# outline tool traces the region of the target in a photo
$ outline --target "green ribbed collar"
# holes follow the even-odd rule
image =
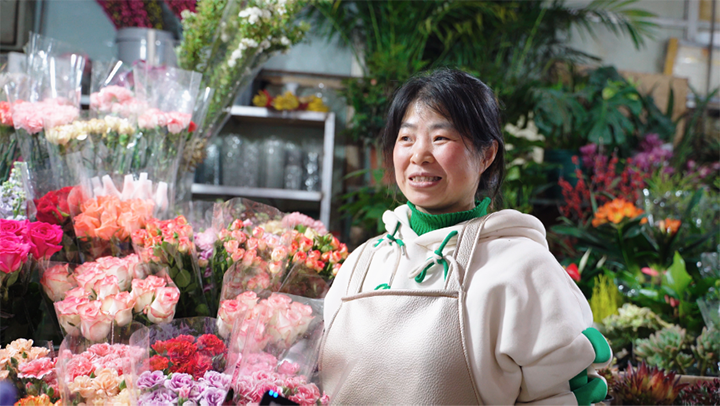
[[[411,202],[406,203],[411,210],[410,225],[413,231],[419,236],[431,231],[451,226],[470,219],[485,216],[488,208],[491,202],[491,198],[487,197],[480,202],[476,202],[476,208],[462,212],[446,213],[434,215],[419,211]]]

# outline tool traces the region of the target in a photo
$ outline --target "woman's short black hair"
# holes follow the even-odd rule
[[[498,150],[494,160],[481,176],[476,195],[477,199],[488,195],[496,203],[501,200],[500,190],[505,170],[504,160],[505,150],[501,127],[500,108],[492,90],[477,78],[460,70],[443,68],[416,76],[407,81],[395,94],[389,109],[386,123],[381,140],[386,168],[392,175],[394,171],[393,160],[393,149],[404,117],[409,107],[416,102],[421,103],[450,121],[456,129],[479,155],[496,140],[498,144]]]

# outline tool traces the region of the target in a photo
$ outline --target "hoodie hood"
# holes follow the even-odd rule
[[[547,249],[546,231],[542,223],[536,217],[513,210],[509,209],[491,213],[483,217],[484,221],[479,241],[504,238],[527,238],[541,245]],[[438,244],[453,230],[460,231],[466,222],[462,222],[450,227],[432,231],[419,236],[411,229],[409,221],[411,210],[407,205],[401,205],[393,211],[386,211],[382,218],[387,232],[393,234],[399,222],[401,225],[396,236],[419,245],[424,246],[429,249]],[[453,237],[448,243],[448,247],[454,246],[458,237]]]

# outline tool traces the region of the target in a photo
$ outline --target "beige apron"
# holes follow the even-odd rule
[[[319,362],[324,391],[330,395],[332,404],[481,404],[468,354],[467,346],[469,342],[464,319],[465,292],[463,288],[466,267],[472,255],[485,216],[469,222],[459,234],[455,252],[445,283],[445,290],[382,290],[360,293],[374,250],[370,247],[372,242],[365,245],[352,272],[345,296],[324,337]]]

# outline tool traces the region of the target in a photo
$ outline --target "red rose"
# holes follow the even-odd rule
[[[157,342],[151,345],[151,348],[159,354],[164,354],[167,350],[167,341],[157,341]]]
[[[45,222],[51,224],[61,225],[67,221],[69,217],[68,195],[72,191],[73,187],[66,187],[55,191],[49,192],[39,199],[34,200],[37,212],[36,217],[39,221]]]
[[[29,226],[29,236],[34,246],[31,251],[31,252],[36,259],[45,259],[49,258],[55,253],[62,249],[61,243],[63,234],[61,227],[57,225],[53,225],[42,222],[32,222]]]
[[[215,356],[226,352],[226,347],[223,341],[213,334],[204,334],[198,338],[197,342],[199,350],[200,351],[211,356]]]
[[[163,370],[167,369],[169,365],[169,361],[167,358],[160,356],[156,355],[152,357],[151,357],[149,361],[150,367],[152,371]]]

